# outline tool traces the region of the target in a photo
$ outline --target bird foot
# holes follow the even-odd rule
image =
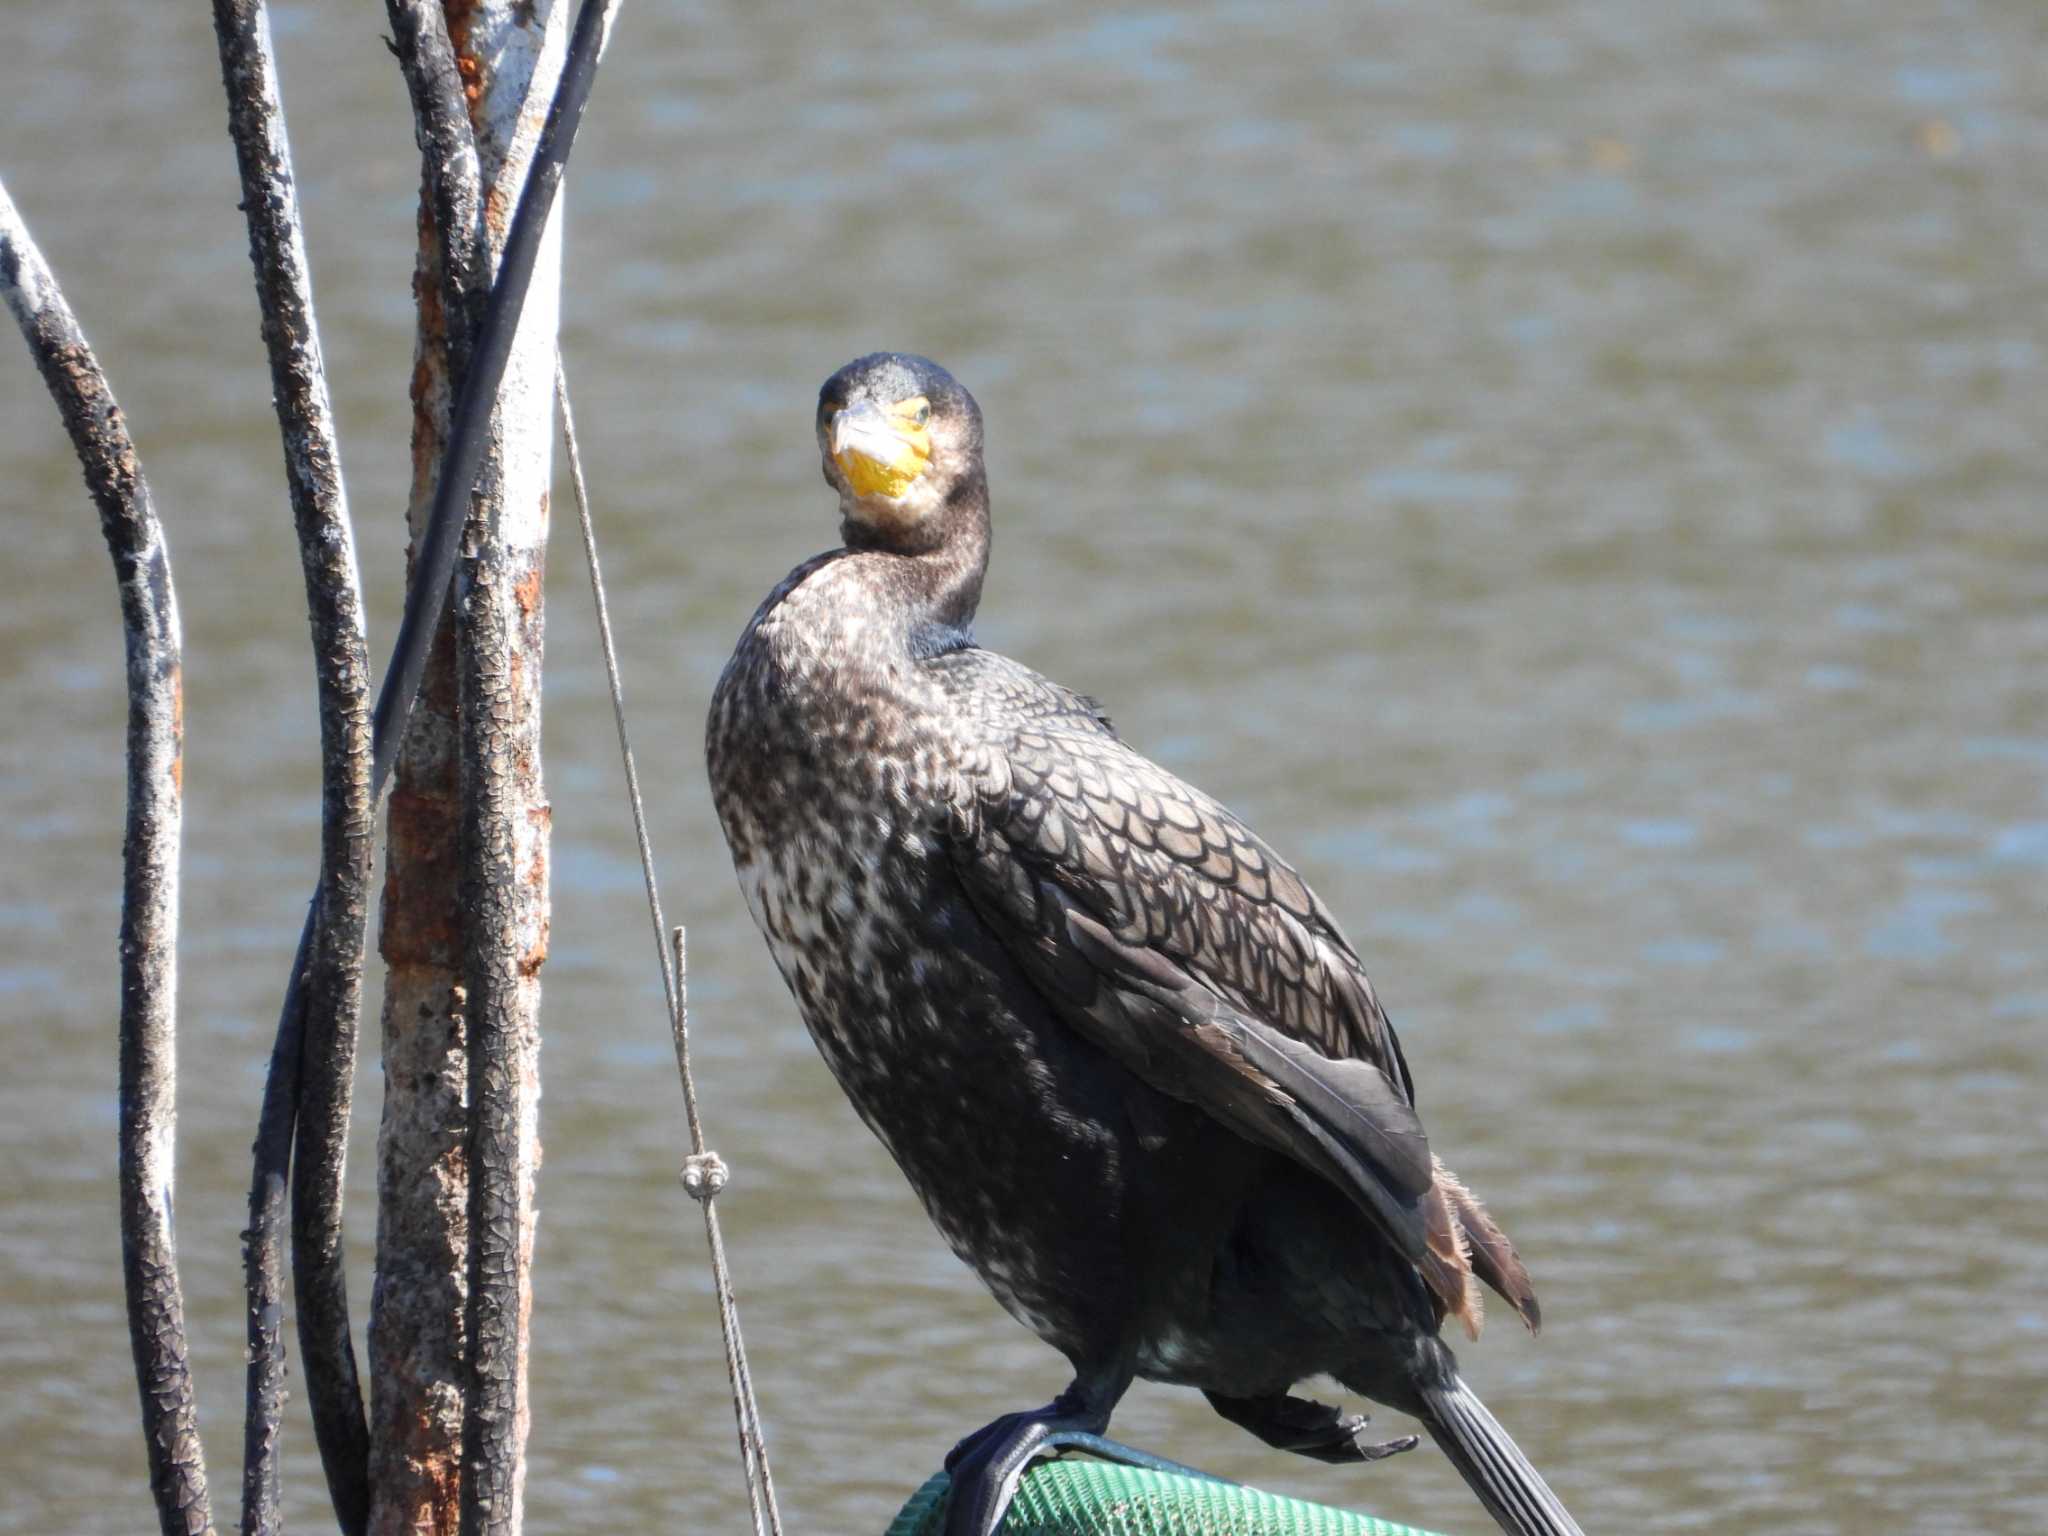
[[[1371,1462],[1380,1460],[1415,1449],[1419,1444],[1419,1437],[1410,1433],[1382,1442],[1368,1442],[1354,1436],[1353,1457],[1340,1459],[1355,1459],[1361,1462]],[[1357,1422],[1360,1430],[1366,1422],[1364,1416],[1358,1416]]]
[[[1345,1464],[1376,1461],[1413,1449],[1420,1441],[1412,1434],[1376,1444],[1363,1438],[1370,1417],[1362,1413],[1345,1414],[1329,1405],[1283,1393],[1253,1398],[1232,1398],[1211,1392],[1205,1394],[1220,1416],[1245,1428],[1269,1445],[1329,1464]]]
[[[1075,1432],[1059,1434],[1049,1438],[1041,1455],[1075,1451],[1097,1459],[1170,1475],[1230,1484],[1232,1480],[1099,1435]]]
[[[1104,1437],[1099,1431],[1106,1426],[1107,1415],[1090,1413],[1062,1400],[1036,1411],[1007,1414],[959,1441],[944,1461],[952,1480],[943,1528],[944,1536],[993,1536],[1001,1525],[1026,1470],[1033,1461],[1070,1451],[1149,1470],[1216,1481],[1215,1476]]]

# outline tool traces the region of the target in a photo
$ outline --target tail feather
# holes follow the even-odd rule
[[[1427,1285],[1443,1301],[1448,1315],[1458,1318],[1470,1339],[1478,1340],[1483,1324],[1483,1297],[1472,1278],[1472,1250],[1441,1180],[1425,1194],[1423,1202],[1426,1246],[1417,1263]]]
[[[1584,1536],[1579,1527],[1541,1476],[1475,1394],[1454,1374],[1444,1385],[1420,1388],[1425,1411],[1420,1417],[1433,1438],[1508,1536]]]
[[[1472,1271],[1514,1306],[1531,1333],[1540,1331],[1540,1309],[1528,1273],[1512,1243],[1480,1202],[1439,1159],[1434,1160],[1435,1183],[1453,1208],[1466,1245]]]

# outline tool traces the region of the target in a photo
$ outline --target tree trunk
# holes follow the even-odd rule
[[[394,774],[380,949],[388,966],[383,1024],[385,1100],[379,1143],[378,1259],[370,1328],[373,1533],[453,1533],[460,1518],[466,1374],[464,1340],[469,1257],[469,985],[464,973],[470,923],[489,917],[488,945],[501,961],[489,1001],[507,1058],[491,1092],[508,1095],[519,1135],[510,1151],[509,1251],[518,1259],[513,1358],[488,1363],[506,1381],[513,1447],[524,1446],[527,1412],[525,1361],[537,1140],[539,969],[547,951],[548,821],[539,750],[542,637],[541,575],[546,531],[560,263],[559,209],[550,224],[500,396],[500,415],[472,511],[460,600],[469,604],[483,585],[504,621],[469,631],[496,635],[504,653],[477,661],[492,668],[487,729],[507,771],[492,793],[510,837],[483,851],[515,876],[485,910],[465,909],[462,872],[462,740],[452,612],[443,622]],[[477,143],[485,230],[495,262],[561,66],[567,31],[568,0],[443,0]],[[413,381],[415,470],[409,520],[418,539],[449,426],[449,348],[466,357],[465,316],[443,303],[441,239],[431,197],[423,196],[416,292],[421,322]],[[496,1528],[517,1529],[522,1473],[516,1466],[507,1488],[496,1490]],[[474,565],[482,527],[496,528],[486,569]]]

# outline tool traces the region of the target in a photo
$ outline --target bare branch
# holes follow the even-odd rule
[[[481,320],[490,285],[490,250],[482,235],[482,193],[477,148],[467,108],[462,75],[439,0],[385,0],[393,34],[393,48],[412,99],[416,139],[423,156],[423,186],[435,236],[438,265],[436,292],[442,306],[449,378],[460,379],[466,370],[471,343]]]
[[[244,1479],[244,1530],[276,1528],[278,1428],[284,1361],[277,1319],[284,1177],[292,1172],[293,1263],[299,1339],[317,1441],[341,1529],[359,1536],[368,1518],[368,1434],[351,1341],[343,1258],[343,1180],[359,1019],[372,839],[369,668],[359,577],[313,308],[310,277],[266,7],[261,0],[215,0],[214,17],[284,453],[287,483],[301,550],[313,643],[322,745],[322,835],[320,883],[286,990],[256,1137],[245,1254],[249,1347]]]
[[[125,633],[129,700],[127,743],[129,782],[124,849],[119,1090],[119,1168],[124,1280],[153,1493],[164,1536],[212,1536],[212,1518],[192,1390],[173,1234],[176,1064],[176,950],[182,806],[182,682],[180,630],[167,547],[122,414],[78,324],[6,192],[0,185],[0,286],[54,398],[81,461],[115,567]]]

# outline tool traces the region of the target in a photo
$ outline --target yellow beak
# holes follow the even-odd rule
[[[929,459],[929,437],[923,428],[894,421],[872,403],[864,402],[837,412],[831,423],[831,454],[857,495],[899,499],[923,472]]]

